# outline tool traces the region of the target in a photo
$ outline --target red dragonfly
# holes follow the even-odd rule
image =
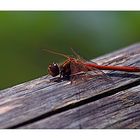
[[[48,67],[48,72],[51,76],[55,77],[59,75],[61,76],[58,78],[69,79],[72,81],[70,82],[77,81],[81,81],[93,78],[96,76],[101,75],[105,78],[107,79],[105,80],[109,80],[112,78],[108,77],[103,71],[100,70],[112,70],[116,71],[133,72],[140,72],[140,68],[139,67],[121,66],[102,65],[99,65],[93,62],[87,61],[85,59],[81,58],[79,54],[78,54],[72,49],[71,49],[73,53],[76,57],[71,57],[67,55],[50,50],[44,50],[46,51],[50,53],[51,53],[65,57],[66,59],[63,64],[59,65],[56,63],[50,64]]]

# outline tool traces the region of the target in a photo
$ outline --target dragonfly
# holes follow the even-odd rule
[[[47,49],[44,50],[46,51],[53,54],[65,57],[67,59],[61,64],[53,63],[48,66],[48,74],[52,76],[52,77],[56,77],[56,76],[60,75],[59,79],[69,79],[71,82],[72,84],[73,82],[77,83],[77,81],[86,81],[95,77],[96,76],[101,76],[108,81],[112,81],[113,80],[102,71],[103,70],[111,70],[116,71],[133,72],[140,72],[140,67],[128,66],[122,66],[104,65],[98,65],[97,63],[90,61],[88,61],[84,59],[71,48],[71,50],[73,53],[75,57],[71,57],[65,54],[57,52]]]
[[[46,49],[44,50],[46,51],[53,54],[61,56],[66,58],[66,60],[62,63],[63,64],[53,63],[48,66],[48,74],[52,76],[53,77],[58,77],[59,80],[64,80],[66,79],[71,81],[71,84],[75,83],[77,84],[83,82],[82,87],[82,89],[83,91],[91,89],[91,88],[96,89],[92,83],[94,82],[91,82],[87,84],[86,84],[82,81],[88,81],[91,79],[101,76],[101,80],[100,85],[102,85],[101,82],[105,80],[105,82],[107,81],[112,87],[112,83],[114,86],[114,81],[106,73],[105,74],[103,70],[123,71],[126,72],[140,72],[140,67],[128,66],[122,66],[104,65],[98,65],[97,63],[90,61],[88,61],[83,58],[78,54],[71,48],[72,53],[73,51],[74,57],[69,56],[65,54]],[[75,95],[77,102],[79,102],[84,99],[82,94],[82,98],[81,96],[81,92],[78,92],[80,93]],[[80,108],[78,109],[77,110],[78,118],[81,118],[82,112]],[[79,128],[82,128],[82,122],[81,124],[79,119]],[[99,82],[98,79],[97,82]],[[94,80],[96,80],[95,78]],[[77,88],[76,86],[75,88]],[[126,98],[125,100],[127,100]],[[81,86],[80,87],[81,89]]]

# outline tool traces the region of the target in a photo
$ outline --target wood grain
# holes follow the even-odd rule
[[[75,110],[79,107],[85,106],[91,103],[97,102],[103,98],[112,97],[111,95],[115,95],[124,90],[129,89],[140,84],[140,73],[130,73],[110,71],[106,71],[107,75],[110,76],[114,83],[110,83],[104,80],[100,77],[96,77],[96,78],[87,82],[75,85],[70,83],[70,81],[52,82],[49,81],[50,77],[44,76],[35,80],[28,82],[0,91],[0,128],[17,128],[25,126],[35,128],[41,128],[41,126],[37,123],[50,118],[50,122],[55,126],[50,125],[42,126],[42,128],[79,128],[81,123],[78,123],[82,119],[79,113],[74,114],[77,121],[73,122],[73,120],[68,120],[70,125],[66,125],[66,127],[62,126],[55,125],[56,120],[57,121],[63,122],[64,125],[68,119],[54,117],[62,113],[68,112],[67,115],[70,115],[69,111]],[[94,60],[96,62],[99,64],[109,65],[125,65],[140,66],[140,44],[136,44],[122,50],[100,57]],[[82,124],[82,128],[94,128],[94,126],[84,127],[86,123]],[[56,119],[53,124],[52,117]],[[78,125],[73,125],[73,123],[77,123]],[[100,114],[103,114],[102,110]]]
[[[32,124],[21,127],[22,128],[87,128],[136,128],[140,128],[140,86],[138,86],[124,91],[118,92],[118,93],[95,101],[84,105],[64,112],[50,117],[34,123]]]

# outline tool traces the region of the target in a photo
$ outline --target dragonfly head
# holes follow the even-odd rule
[[[60,72],[59,67],[57,63],[52,63],[54,64],[50,64],[48,67],[48,72],[50,75],[54,77],[60,74]]]

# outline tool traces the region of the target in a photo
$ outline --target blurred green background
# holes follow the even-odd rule
[[[60,52],[66,53],[70,55],[72,54],[70,50],[71,46],[75,50],[82,56],[87,59],[91,59],[96,57],[113,51],[126,46],[140,41],[140,12],[79,12],[50,12],[46,11],[42,12],[19,12],[17,11],[13,12],[7,11],[9,12],[0,12],[0,65],[1,63],[0,72],[0,89],[2,89],[27,81],[40,77],[47,74],[47,67],[49,63],[56,62],[62,62],[64,58],[44,52],[43,49],[48,48]]]

